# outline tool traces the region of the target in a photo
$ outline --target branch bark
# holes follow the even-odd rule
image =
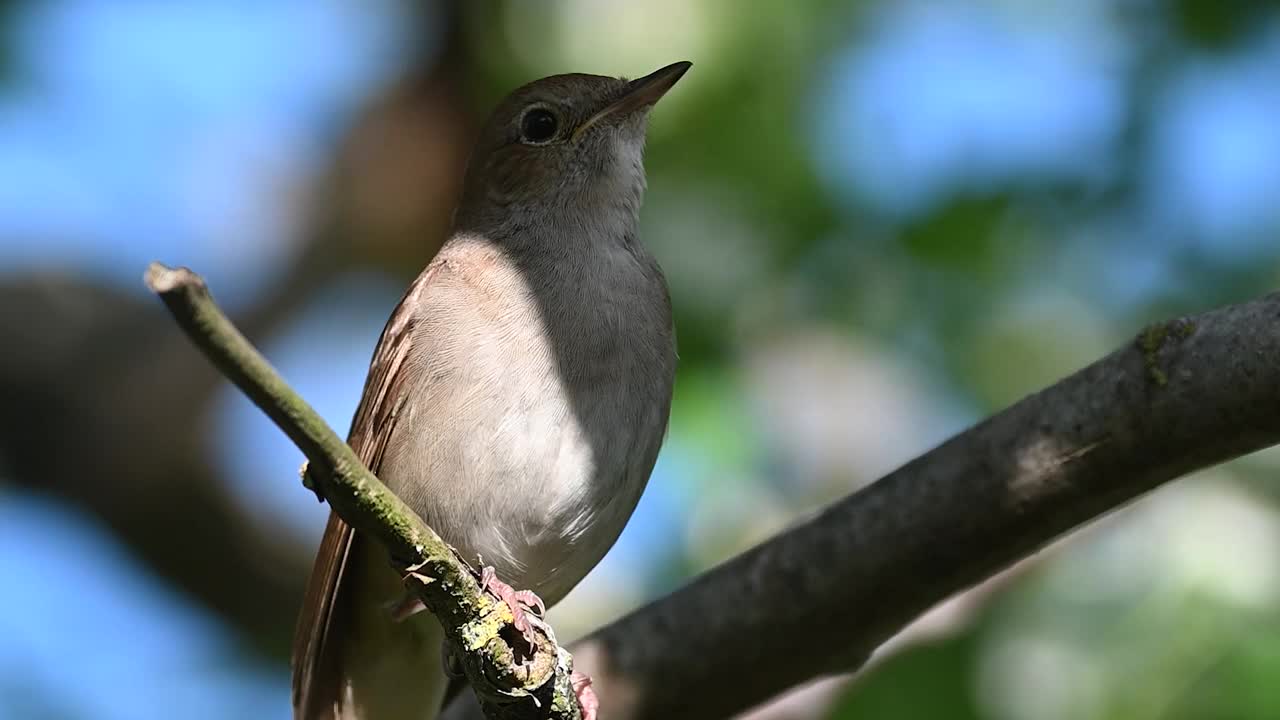
[[[1280,442],[1280,296],[1279,292],[1258,300],[1152,326],[1105,358],[967,430],[803,524],[727,562],[682,588],[572,645],[580,670],[592,676],[604,717],[617,720],[729,717],[815,676],[859,669],[875,649],[931,607],[1036,551],[1066,531],[1098,517],[1179,476]],[[474,717],[474,709],[459,701],[449,708],[448,718]]]
[[[162,299],[176,320],[205,355],[291,438],[309,460],[308,476],[320,486],[316,489],[343,519],[358,531],[383,543],[407,585],[439,619],[453,647],[460,651],[464,670],[488,717],[557,720],[577,720],[581,714],[570,683],[572,659],[548,634],[541,634],[532,649],[514,645],[507,639],[517,637],[508,606],[481,590],[476,573],[408,507],[364,467],[352,450],[282,378],[240,333],[217,306],[200,276],[184,268],[172,269],[153,262],[145,276],[146,285]]]

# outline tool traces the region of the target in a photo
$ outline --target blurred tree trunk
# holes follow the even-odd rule
[[[105,288],[87,278],[29,275],[0,282],[0,334],[11,348],[0,356],[0,478],[53,495],[96,517],[145,565],[236,626],[266,653],[286,657],[294,618],[313,549],[251,521],[210,454],[209,410],[225,383],[147,297]],[[414,54],[422,59],[391,86],[378,93],[338,147],[325,177],[317,179],[296,262],[252,306],[237,314],[236,323],[259,345],[288,323],[334,275],[362,265],[409,278],[430,260],[446,233],[461,177],[471,120],[456,78],[468,76],[462,3],[454,0],[417,15],[425,26],[413,36],[438,41],[438,52]]]

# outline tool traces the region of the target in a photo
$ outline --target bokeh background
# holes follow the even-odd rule
[[[636,76],[680,58],[695,66],[653,115],[643,233],[670,277],[683,356],[669,442],[636,516],[612,554],[552,616],[563,636],[582,633],[666,591],[1123,342],[1145,322],[1253,297],[1280,286],[1280,11],[1260,0],[997,0],[420,2],[392,0],[0,1],[0,719],[288,718],[287,638],[325,512],[296,481],[301,455],[190,348],[139,280],[150,259],[197,268],[254,341],[338,429],[346,429],[375,339],[401,290],[441,243],[473,131],[500,94],[534,77],[570,70]],[[757,712],[756,718],[1164,719],[1280,718],[1280,455],[1265,452],[1171,485],[927,615],[858,678],[820,681]]]

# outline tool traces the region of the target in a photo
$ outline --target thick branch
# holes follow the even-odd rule
[[[601,630],[574,646],[579,669],[593,676],[604,715],[611,720],[728,717],[817,675],[860,668],[871,652],[936,603],[987,578],[1072,529],[1182,475],[1280,442],[1280,293],[1259,300],[1152,327],[1109,356],[975,426],[803,524],[727,562],[674,593]],[[454,706],[449,717],[467,716],[465,707]]]
[[[453,646],[462,651],[464,668],[471,684],[485,701],[488,717],[565,719],[579,717],[579,710],[569,683],[570,656],[542,635],[528,660],[516,662],[517,651],[507,642],[512,617],[507,606],[481,590],[473,571],[409,508],[364,467],[350,447],[284,381],[217,307],[201,278],[185,268],[171,269],[153,262],[144,278],[149,288],[159,295],[180,325],[211,361],[287,434],[310,461],[310,474],[337,514],[358,531],[383,543],[409,586],[440,621]]]

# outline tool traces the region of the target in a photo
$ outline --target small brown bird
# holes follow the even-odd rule
[[[493,567],[485,578],[518,615],[539,600],[510,587],[528,588],[549,606],[560,600],[605,556],[633,512],[655,462],[668,422],[677,359],[669,297],[663,274],[637,236],[637,217],[646,183],[642,160],[649,110],[691,66],[681,61],[634,81],[582,74],[551,76],[513,91],[492,114],[472,154],[451,237],[397,305],[378,342],[348,440],[365,464],[463,555]],[[404,591],[384,552],[331,514],[305,596],[294,645],[293,712],[299,720],[390,720],[436,718],[445,688],[441,628],[429,612],[396,619],[390,607]],[[594,715],[589,686],[583,686],[583,709]]]

